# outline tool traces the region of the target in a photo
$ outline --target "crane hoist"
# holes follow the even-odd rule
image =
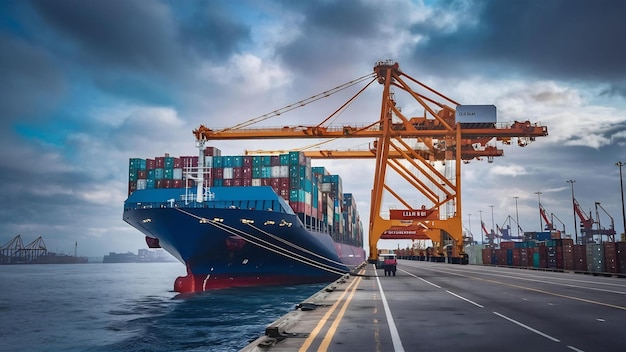
[[[365,138],[373,140],[367,150],[329,150],[305,151],[305,155],[314,158],[329,158],[374,159],[375,166],[369,213],[369,262],[376,262],[378,255],[377,245],[380,238],[430,239],[442,256],[444,244],[452,242],[452,256],[457,257],[463,255],[463,240],[461,198],[461,163],[486,158],[491,163],[495,157],[504,155],[502,150],[493,145],[496,141],[507,145],[516,139],[519,146],[525,146],[539,137],[548,136],[547,127],[527,121],[499,124],[495,120],[495,106],[493,106],[493,119],[477,119],[464,109],[468,105],[462,105],[401,71],[399,64],[390,60],[377,62],[372,73],[309,98],[229,128],[212,129],[202,125],[193,131],[198,143],[219,140],[280,139],[336,139]],[[361,82],[368,84],[319,124],[307,126],[285,126],[277,128],[263,127],[252,128],[248,126],[309,104]],[[346,124],[337,126],[328,124],[330,120],[351,105],[360,94],[375,81],[382,86],[380,112],[378,118],[363,125]],[[424,109],[423,116],[415,117],[405,115],[397,105],[396,96],[400,93],[405,93],[411,101]],[[390,197],[401,204],[400,209],[388,209],[388,215],[383,216],[383,197]],[[389,183],[388,172],[394,172],[408,187]],[[420,206],[411,206],[409,199],[417,194],[427,203]],[[452,167],[449,173],[441,169],[441,163]],[[462,108],[465,115],[461,116],[456,112]]]

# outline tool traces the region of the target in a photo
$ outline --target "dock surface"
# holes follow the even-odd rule
[[[295,309],[267,327],[266,334],[241,350],[246,352],[255,351],[444,351],[460,349],[469,351],[626,351],[626,279],[622,278],[498,267],[399,260],[396,276],[384,276],[384,271],[369,264],[360,271],[363,276],[350,276],[333,283],[300,304]]]

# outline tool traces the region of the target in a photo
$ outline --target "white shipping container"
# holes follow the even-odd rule
[[[320,188],[322,192],[326,193],[330,193],[332,189],[332,187],[331,189],[332,183],[322,183]]]
[[[227,167],[223,168],[223,179],[233,179],[233,168],[231,167]]]
[[[251,185],[254,186],[261,186],[262,184],[262,183],[261,179],[255,178],[256,179],[252,179],[252,181]]]
[[[280,174],[280,166],[272,166],[271,169],[271,178],[277,178],[281,177]]]
[[[279,176],[277,177],[284,178],[288,178],[289,176],[289,166],[287,165],[283,165],[285,166],[279,166]]]
[[[211,156],[205,156],[205,167],[213,167],[213,157]]]
[[[173,171],[173,179],[178,180],[182,180],[183,171],[182,168],[175,168]]]
[[[137,188],[135,189],[139,190],[146,189],[147,187],[147,180],[145,179],[138,179],[137,182]]]
[[[305,192],[305,203],[309,205],[313,204],[312,203],[312,200],[311,193],[307,192]]]

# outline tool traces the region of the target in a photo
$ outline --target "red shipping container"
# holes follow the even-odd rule
[[[232,186],[233,186],[233,179],[224,179],[223,182],[223,186],[227,187]]]
[[[198,166],[198,157],[196,156],[181,156],[180,159],[181,168],[197,168]]]
[[[232,186],[242,186],[243,184],[242,179],[232,179]]]
[[[617,256],[618,266],[620,269],[620,273],[626,274],[626,242],[617,242]]]
[[[305,211],[305,203],[303,202],[297,202],[293,201],[295,202],[290,202],[290,205],[294,211],[294,212],[299,213],[304,213]]]
[[[165,164],[165,158],[163,157],[156,157],[155,160],[155,168],[164,168]]]
[[[172,181],[174,180],[168,179],[164,179],[163,182],[163,188],[172,188]]]
[[[515,246],[515,242],[501,242],[500,244],[500,248],[503,249],[513,249]]]
[[[214,147],[207,147],[204,151],[204,155],[207,156],[221,156],[221,152],[218,148]]]
[[[521,257],[520,248],[513,248],[512,251],[513,258],[512,256],[513,261],[512,264],[517,267],[521,266]]]
[[[213,168],[213,179],[223,179],[224,168]]]
[[[573,248],[573,252],[574,270],[581,271],[587,271],[586,252],[586,250],[585,245],[574,245]]]
[[[617,246],[615,242],[605,242],[604,245],[605,259],[606,267],[606,271],[610,273],[618,273],[619,271],[618,267],[617,254]]]
[[[245,187],[252,186],[252,180],[250,179],[245,178],[243,179],[242,180],[242,186],[247,186]]]
[[[139,170],[137,171],[138,179],[146,179],[147,177],[147,171],[145,170]]]
[[[243,159],[243,166],[246,167],[250,167],[251,170],[252,162],[252,156],[244,156]]]
[[[137,182],[133,181],[130,181],[128,185],[128,193],[129,195],[137,189]]]
[[[245,166],[241,168],[242,172],[242,176],[241,177],[242,179],[251,180],[252,178],[252,167],[250,166]]]
[[[147,170],[151,170],[156,168],[156,164],[154,159],[146,159],[146,168]]]
[[[172,187],[175,188],[182,188],[183,186],[183,180],[177,179],[175,180],[171,180],[173,181],[172,183]]]
[[[243,171],[241,167],[234,167],[233,170],[233,179],[239,179],[243,178]]]
[[[482,251],[483,264],[487,265],[491,265],[492,255],[492,249],[490,248],[483,248]]]

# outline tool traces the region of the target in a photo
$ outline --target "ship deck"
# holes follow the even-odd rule
[[[626,321],[626,278],[599,274],[593,275],[570,271],[528,270],[491,266],[467,265],[399,260],[397,276],[384,276],[382,269],[377,270],[370,264],[363,268],[361,276],[345,277],[329,285],[266,328],[265,334],[247,346],[241,351],[411,351],[426,350],[443,351],[461,348],[471,351],[626,351],[626,340],[622,331]]]

